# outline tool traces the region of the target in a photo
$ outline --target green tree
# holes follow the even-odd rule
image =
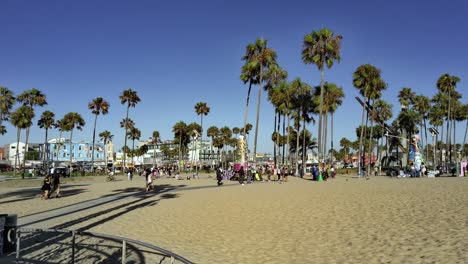
[[[181,121],[180,121],[174,125],[172,130],[174,134],[174,142],[178,144],[179,146],[179,155],[178,161],[179,171],[181,171],[180,165],[182,160],[183,155],[185,157],[187,146],[190,141],[190,139],[189,128],[185,122]]]
[[[26,106],[29,106],[34,112],[34,107],[37,106],[41,106],[41,107],[47,104],[46,96],[40,91],[34,88],[31,89],[26,91],[22,93],[17,97],[17,101],[21,103]],[[30,126],[26,127],[26,135],[25,142],[26,150],[28,150],[28,144],[30,128],[33,124],[31,120]],[[23,167],[25,167],[26,155],[24,155],[23,158]]]
[[[247,62],[245,64],[250,64],[249,68],[250,67],[259,71],[253,70],[253,72],[257,73],[257,77],[254,78],[258,80],[259,87],[258,91],[257,112],[255,129],[254,148],[254,154],[253,152],[254,161],[256,161],[256,151],[258,135],[258,125],[259,123],[260,111],[261,93],[264,80],[265,74],[268,70],[270,66],[276,64],[276,60],[277,56],[276,52],[272,49],[267,47],[267,40],[257,38],[256,42],[248,45],[246,49],[246,53],[242,59]]]
[[[426,145],[428,144],[427,137],[427,128],[426,121],[428,117],[429,112],[431,108],[431,103],[429,98],[423,95],[419,95],[414,98],[414,109],[420,114],[423,119],[423,126],[424,128],[420,130],[425,132],[424,141],[425,146]],[[428,154],[426,150],[425,157],[428,158]]]
[[[3,135],[7,132],[6,128],[3,124],[3,121],[9,121],[10,113],[11,110],[16,100],[12,91],[11,91],[6,87],[0,87],[0,134]]]
[[[43,150],[43,162],[45,166],[46,171],[48,171],[47,155],[48,151],[48,131],[54,126],[55,122],[55,114],[52,112],[47,110],[42,113],[42,114],[37,124],[39,127],[45,129],[45,138]]]
[[[315,64],[321,73],[321,81],[320,85],[321,89],[320,99],[319,114],[318,147],[320,157],[324,157],[324,147],[325,143],[322,138],[323,128],[323,88],[325,80],[324,77],[324,72],[325,66],[329,69],[332,67],[335,61],[340,62],[341,58],[340,54],[341,52],[341,47],[342,35],[334,35],[333,31],[326,28],[323,28],[318,31],[314,31],[310,34],[305,35],[303,43],[302,55],[302,59],[305,64]]]
[[[105,115],[108,113],[108,110],[110,106],[108,102],[101,97],[98,97],[94,99],[88,104],[88,109],[90,109],[93,115],[94,114],[95,115],[93,131],[92,149],[92,153],[91,168],[94,168],[94,157],[95,143],[96,131],[97,119],[100,114]]]
[[[12,113],[11,114],[11,122],[13,126],[17,127],[17,140],[15,160],[15,165],[14,176],[16,176],[16,174],[20,160],[19,159],[19,146],[21,130],[26,129],[32,125],[32,120],[34,117],[34,113],[33,108],[27,105],[23,105],[17,109]],[[25,151],[23,155],[26,156],[27,149],[27,145],[25,145]],[[24,173],[23,171],[22,176],[24,179]]]
[[[133,155],[135,151],[135,140],[139,140],[141,137],[141,131],[137,128],[133,126],[133,127],[130,128],[127,137],[128,139],[132,140],[132,164],[134,167],[134,161],[133,159],[134,155]]]
[[[99,134],[99,136],[101,140],[105,145],[105,157],[106,171],[107,173],[108,165],[108,161],[107,144],[111,142],[112,142],[114,135],[112,135],[110,131],[106,130]]]
[[[121,95],[119,97],[120,100],[122,105],[126,104],[126,116],[125,120],[130,120],[129,117],[129,111],[130,107],[135,107],[141,100],[136,91],[132,90],[131,88],[128,89],[123,91]],[[124,123],[125,133],[124,146],[126,147],[127,145],[127,136],[129,127],[127,122]],[[125,147],[123,150],[123,168],[125,171],[126,163],[126,151],[125,153],[126,148]]]
[[[200,134],[202,138],[203,136],[203,118],[204,114],[205,116],[210,112],[210,108],[207,104],[206,102],[198,102],[195,106],[195,110],[198,116],[199,114],[201,119],[200,125],[201,129],[201,133]]]
[[[81,131],[84,125],[85,125],[85,121],[84,120],[80,114],[75,112],[70,112],[65,115],[63,119],[64,119],[66,126],[66,131],[70,131],[70,167],[72,166],[73,150],[72,146],[73,138],[73,133],[75,128]]]
[[[157,144],[160,140],[160,132],[155,130],[155,131],[152,132],[152,136],[153,150],[153,168],[157,167],[156,166],[156,148]]]

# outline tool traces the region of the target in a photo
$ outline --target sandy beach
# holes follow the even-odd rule
[[[155,181],[156,193],[144,194],[144,178],[136,176],[132,182],[119,175],[119,181],[106,183],[103,178],[97,177],[89,181],[73,182],[63,181],[63,197],[59,199],[41,200],[38,196],[40,188],[14,188],[0,186],[0,212],[18,214],[18,222],[29,227],[78,229],[126,237],[150,243],[179,254],[197,263],[468,263],[468,178],[436,178],[396,179],[380,176],[365,180],[346,175],[338,175],[336,179],[325,182],[318,182],[291,177],[287,183],[269,182],[259,182],[242,186],[235,182],[224,181],[223,187],[217,187],[214,177],[202,176],[197,180],[159,179]],[[57,208],[70,208],[94,199],[116,196],[120,198],[62,215],[45,219],[46,214],[52,215]]]

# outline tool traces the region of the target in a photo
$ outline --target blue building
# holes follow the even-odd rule
[[[71,143],[71,150],[70,147],[70,142],[65,140],[53,140],[49,142],[47,148],[47,160],[51,162],[58,161],[70,161],[70,153],[72,156],[72,162],[91,162],[92,158],[92,143],[83,142],[77,143]],[[94,159],[95,162],[105,162],[106,155],[105,150],[105,145],[101,142],[95,142]]]

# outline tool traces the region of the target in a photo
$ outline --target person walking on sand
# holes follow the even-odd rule
[[[52,178],[53,186],[52,190],[50,191],[48,199],[54,192],[56,192],[55,198],[60,198],[60,174],[54,174]]]
[[[51,189],[51,177],[49,173],[48,175],[46,175],[43,181],[42,189],[41,187],[42,193],[41,198],[43,199],[47,199],[49,198],[49,194]]]
[[[153,185],[152,174],[150,169],[148,167],[145,171],[145,176],[146,188],[146,192],[148,192],[154,190]]]
[[[128,175],[128,181],[132,181],[133,177],[133,173],[131,169],[128,171],[127,177]]]
[[[223,184],[222,181],[223,180],[222,169],[220,166],[216,171],[217,185],[220,186]]]
[[[244,169],[242,165],[239,171],[239,183],[242,185],[244,185],[245,175]]]

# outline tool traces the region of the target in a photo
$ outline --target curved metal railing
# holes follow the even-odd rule
[[[32,260],[36,256],[43,259],[53,254],[55,254],[63,259],[69,250],[70,256],[66,258],[68,263],[78,263],[82,261],[76,257],[83,259],[96,258],[96,253],[105,258],[94,262],[107,262],[114,263],[119,259],[125,264],[130,254],[129,251],[133,252],[141,258],[137,262],[144,262],[149,263],[153,261],[144,259],[143,253],[152,255],[157,263],[184,263],[189,264],[194,263],[189,260],[172,252],[151,244],[128,238],[91,232],[65,229],[46,229],[24,228],[18,228],[16,231],[16,261]],[[78,237],[102,239],[96,243],[86,243],[84,239],[81,241],[77,241]],[[98,247],[105,247],[114,253],[109,253],[99,252]],[[121,244],[119,245],[103,245],[105,240]],[[47,233],[56,233],[56,237],[50,238]],[[22,253],[33,255],[22,259]],[[94,254],[82,253],[88,251]],[[138,247],[146,248],[146,250],[139,249]],[[39,246],[33,247],[39,242]],[[78,248],[82,251],[78,254]],[[22,246],[25,246],[22,252]],[[51,246],[55,244],[55,248]],[[107,259],[112,257],[112,260]]]

